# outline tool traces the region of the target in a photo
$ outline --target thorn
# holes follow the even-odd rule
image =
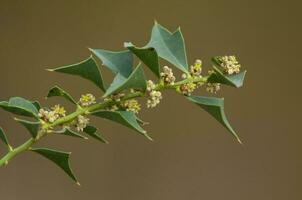
[[[154,19],[154,24],[157,25],[158,23],[156,19]]]
[[[8,161],[5,161],[4,165],[6,165],[4,166],[8,165]]]
[[[238,138],[237,137],[237,141],[242,145],[243,145],[242,141]]]
[[[84,137],[85,141],[86,140],[90,139],[88,137]]]
[[[78,182],[75,183],[79,186],[80,186],[82,185]]]
[[[53,69],[44,69],[47,71],[53,72],[55,70]]]

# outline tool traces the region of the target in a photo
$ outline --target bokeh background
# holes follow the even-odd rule
[[[100,119],[95,121],[100,130],[110,142],[108,146],[93,140],[84,141],[64,136],[49,137],[39,143],[38,147],[49,147],[72,152],[72,166],[82,184],[79,188],[54,164],[39,156],[30,152],[16,158],[6,167],[0,169],[0,200],[34,200],[38,199],[51,200],[78,200],[82,199],[131,200],[141,199],[148,200],[184,200],[215,200],[219,199],[232,200],[298,200],[302,199],[302,165],[301,132],[299,124],[301,120],[301,33],[301,3],[297,1],[234,0],[220,1],[133,0],[129,1],[102,0],[94,1],[34,1],[0,0],[0,99],[5,100],[12,96],[21,96],[32,100],[37,99],[45,106],[63,102],[59,99],[44,100],[47,90],[55,84],[59,84],[77,98],[83,93],[90,92],[101,97],[99,90],[88,82],[74,77],[48,72],[43,69],[77,62],[90,56],[87,47],[100,48],[119,51],[123,49],[123,42],[130,41],[142,47],[149,39],[154,19],[173,31],[180,25],[185,37],[189,62],[193,63],[196,58],[201,58],[206,66],[210,66],[210,57],[216,55],[234,54],[238,56],[243,67],[248,70],[245,86],[240,89],[224,87],[219,96],[225,97],[227,115],[244,142],[243,146],[239,145],[228,132],[206,113],[180,96],[170,92],[164,94],[164,101],[155,109],[142,111],[141,118],[152,123],[146,127],[156,141],[150,142],[129,129]],[[20,144],[30,136],[21,125],[15,123],[10,114],[0,111],[0,123],[14,145]],[[109,82],[111,75],[104,70],[105,77]],[[4,153],[5,148],[1,145],[0,152]]]

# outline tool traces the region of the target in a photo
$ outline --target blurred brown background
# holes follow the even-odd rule
[[[189,62],[193,63],[196,58],[201,58],[207,66],[212,55],[236,54],[248,73],[245,86],[239,90],[225,87],[219,95],[225,97],[227,115],[244,142],[242,147],[218,123],[202,110],[174,93],[165,93],[163,102],[155,109],[142,112],[142,118],[152,123],[145,128],[152,134],[156,142],[150,142],[132,131],[121,126],[101,120],[95,120],[97,125],[110,141],[108,146],[93,140],[86,141],[62,136],[49,137],[39,143],[39,147],[49,147],[72,152],[72,166],[83,186],[77,187],[56,165],[33,153],[26,153],[15,159],[5,168],[0,168],[0,199],[7,200],[70,200],[88,199],[125,200],[185,200],[216,200],[220,199],[233,200],[298,200],[302,199],[302,166],[301,131],[298,123],[301,119],[301,79],[301,3],[297,1],[238,1],[162,1],[158,0],[106,1],[6,1],[0,0],[0,99],[4,100],[12,96],[20,96],[31,99],[37,99],[44,105],[51,105],[64,101],[59,99],[51,99],[47,101],[43,98],[51,86],[57,83],[76,97],[83,93],[90,92],[101,95],[94,85],[75,77],[47,72],[45,68],[74,63],[90,56],[87,47],[121,50],[124,41],[131,41],[140,46],[144,45],[149,39],[154,18],[173,31],[180,25],[185,36]],[[0,111],[0,123],[15,146],[21,143],[30,136],[21,126],[13,121],[10,114]],[[0,146],[0,153],[4,152],[4,146]],[[105,72],[108,81],[111,76]]]

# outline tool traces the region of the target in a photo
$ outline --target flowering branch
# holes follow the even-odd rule
[[[23,152],[30,151],[37,153],[57,164],[71,178],[78,184],[77,179],[70,167],[69,159],[70,153],[46,148],[33,148],[36,143],[48,135],[64,135],[86,139],[85,134],[107,144],[107,140],[97,132],[97,128],[89,124],[89,116],[100,117],[123,125],[137,132],[150,140],[153,140],[142,127],[145,123],[137,117],[142,106],[138,99],[142,97],[147,98],[146,104],[147,108],[155,108],[162,100],[162,92],[167,89],[175,91],[199,106],[211,115],[220,123],[241,143],[239,138],[229,123],[224,112],[224,102],[222,98],[198,96],[191,96],[200,88],[205,87],[207,92],[215,94],[220,90],[222,84],[238,88],[242,86],[246,71],[240,72],[241,67],[235,56],[222,56],[213,58],[214,67],[207,74],[203,74],[202,60],[196,60],[194,64],[188,67],[186,57],[183,38],[180,30],[172,34],[167,29],[156,23],[153,28],[150,42],[143,48],[136,47],[131,43],[125,43],[126,51],[114,52],[98,49],[90,49],[92,56],[82,62],[48,70],[82,77],[90,81],[100,88],[105,93],[99,102],[93,94],[85,94],[77,101],[59,86],[53,87],[46,97],[62,97],[76,106],[76,110],[68,115],[64,107],[57,105],[50,108],[42,107],[37,101],[32,102],[20,97],[13,97],[7,101],[0,102],[0,108],[19,116],[31,117],[32,121],[15,118],[17,122],[21,123],[31,134],[31,138],[21,145],[15,148],[11,146],[4,132],[0,127],[0,139],[7,147],[8,151],[0,160],[0,167],[6,165],[15,157]],[[115,74],[115,78],[108,88],[105,85],[96,59],[102,62],[103,66],[108,68]],[[141,63],[133,70],[133,58],[134,54],[158,77],[158,81],[146,80]],[[164,59],[183,72],[180,81],[176,81],[172,68],[165,66],[161,68],[159,64],[159,57]]]

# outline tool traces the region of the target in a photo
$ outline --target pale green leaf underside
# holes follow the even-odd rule
[[[98,111],[93,113],[91,113],[95,116],[110,120],[116,122],[129,128],[134,130],[148,138],[149,140],[153,140],[152,139],[140,125],[138,124],[137,119],[134,113],[133,112],[123,111]]]
[[[102,90],[105,91],[105,87],[101,73],[97,64],[93,57],[92,56],[87,59],[75,64],[64,66],[53,69],[49,69],[49,71],[53,71],[67,74],[79,76],[92,82],[93,83]]]
[[[33,122],[21,119],[16,119],[18,118],[14,119],[21,124],[29,131],[33,138],[36,138],[37,135],[39,130],[40,124],[39,122]]]
[[[47,95],[48,99],[50,97],[62,97],[74,104],[77,104],[75,100],[72,98],[73,97],[61,88],[58,86],[54,86],[54,87],[50,89]]]
[[[8,102],[4,101],[0,102],[0,107],[5,110],[14,114],[23,116],[32,117],[37,117],[38,113],[38,111],[35,105],[31,102],[23,98],[19,97],[11,97]]]
[[[224,74],[217,67],[213,66],[214,71],[215,72],[211,74],[208,79],[208,82],[213,83],[219,83],[230,86],[238,88],[242,86],[243,84],[246,72],[247,71],[244,71],[238,74],[232,75],[228,75],[228,76]]]
[[[9,146],[9,143],[6,135],[2,128],[0,126],[0,140],[5,144],[8,146]]]
[[[98,58],[103,62],[101,63],[115,74],[120,74],[125,77],[127,77],[131,74],[133,65],[133,56],[131,52],[129,51],[123,51],[115,52],[106,50],[98,49],[90,49],[91,52]]]
[[[141,65],[139,64],[136,68],[130,75],[129,77],[125,77],[120,74],[120,73],[116,75],[116,76],[104,95],[104,96],[108,96],[112,94],[120,92],[124,90],[130,89],[134,89],[139,90],[143,92],[145,92],[147,86],[146,85],[146,79]]]
[[[144,48],[140,48],[136,47],[130,42],[125,42],[124,45],[124,47],[128,48],[131,52],[137,56],[158,78],[160,76],[160,72],[159,59],[156,50],[152,47]]]
[[[83,131],[84,132],[93,138],[98,140],[104,143],[108,144],[108,141],[101,135],[97,133],[97,128],[92,126],[86,126]]]
[[[78,183],[78,182],[70,166],[69,160],[70,154],[69,152],[64,152],[50,149],[44,148],[35,148],[31,150],[31,151],[35,152],[52,161],[58,166],[62,169],[63,169],[66,174],[76,182]]]
[[[151,39],[149,42],[144,48],[148,48],[151,47],[155,49],[159,57],[160,57],[166,60],[172,64],[176,67],[184,72],[188,72],[188,67],[185,46],[184,39],[180,30],[181,29],[177,29],[174,33],[172,33],[168,30],[159,24],[155,23],[152,30]]]
[[[190,101],[196,104],[202,108],[211,115],[219,122],[240,142],[240,140],[238,136],[233,129],[229,123],[225,114],[224,109],[224,99],[222,98],[208,97],[194,96],[190,96],[192,97],[187,97]]]
[[[89,139],[88,138],[74,131],[69,128],[65,128],[61,131],[59,132],[55,132],[60,135],[64,135],[74,137],[85,139]]]

